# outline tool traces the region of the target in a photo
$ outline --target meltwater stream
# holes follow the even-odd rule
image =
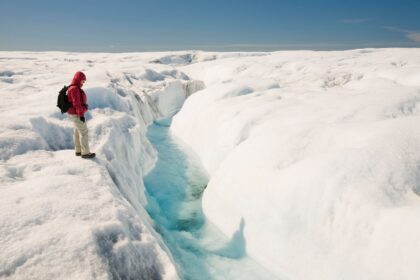
[[[171,137],[169,129],[171,118],[152,123],[148,128],[147,136],[158,152],[158,160],[155,167],[144,179],[148,204],[146,209],[154,221],[155,229],[161,234],[175,261],[181,279],[193,280],[220,279],[276,279],[255,262],[246,256],[246,241],[243,234],[245,224],[244,220],[238,226],[238,230],[230,237],[225,236],[206,220],[202,210],[201,197],[207,185],[208,178],[198,158],[188,147]]]

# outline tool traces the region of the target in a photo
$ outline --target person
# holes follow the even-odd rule
[[[74,76],[71,84],[68,89],[68,94],[67,92],[68,99],[72,106],[67,112],[70,119],[74,124],[74,135],[73,135],[75,147],[75,155],[84,158],[91,158],[95,157],[95,153],[91,153],[89,148],[88,139],[88,130],[85,119],[84,114],[88,111],[87,98],[85,92],[81,89],[86,81],[86,77],[83,72],[77,71]]]

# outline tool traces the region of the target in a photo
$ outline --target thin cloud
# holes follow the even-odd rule
[[[420,32],[408,32],[406,35],[406,37],[415,42],[416,42],[420,43]]]
[[[405,37],[414,42],[420,43],[420,32],[418,31],[408,30],[395,27],[391,26],[384,26],[383,28],[390,31],[395,32],[401,33],[405,35]]]
[[[384,29],[391,31],[403,32],[405,31],[396,27],[390,26],[383,26]]]
[[[338,21],[339,23],[350,24],[356,24],[363,23],[371,21],[371,19],[367,18],[354,18],[350,19],[342,19]]]

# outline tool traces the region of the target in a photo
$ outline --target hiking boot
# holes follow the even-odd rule
[[[75,156],[81,156],[81,152],[75,152]]]
[[[97,155],[94,153],[91,153],[83,155],[80,157],[85,158],[90,159],[88,158],[93,158]]]

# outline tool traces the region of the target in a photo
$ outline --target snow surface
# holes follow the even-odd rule
[[[147,202],[144,192],[143,175],[152,169],[157,159],[156,152],[146,137],[146,126],[155,119],[164,117],[178,108],[189,94],[203,86],[201,82],[191,80],[171,66],[147,63],[153,58],[160,57],[159,53],[151,54],[101,54],[0,52],[0,90],[2,96],[0,126],[0,278],[15,279],[178,279],[173,259],[160,237],[154,230],[150,219],[144,208]],[[87,74],[86,91],[90,108],[87,118],[91,147],[99,156],[93,160],[84,160],[74,156],[72,136],[72,124],[56,108],[57,93],[63,85],[71,83],[72,75],[80,69]],[[165,102],[164,95],[169,97]]]
[[[204,218],[220,233],[197,240],[206,248],[213,246],[221,258],[211,258],[210,277],[225,279],[253,279],[255,270],[264,267],[278,279],[416,279],[420,272],[417,260],[420,256],[420,131],[418,127],[420,108],[420,49],[365,49],[335,52],[289,51],[266,53],[219,53],[192,51],[153,53],[126,53],[0,52],[0,228],[0,279],[176,279],[188,276],[179,273],[179,260],[167,238],[155,230],[160,220],[172,215],[153,216],[154,203],[146,193],[142,177],[160,171],[153,168],[159,165],[158,152],[147,137],[147,126],[157,120],[169,117],[183,107],[174,118],[170,131],[191,148],[200,158],[210,179],[202,197]],[[73,73],[80,70],[87,74],[86,91],[90,108],[87,118],[91,149],[99,155],[93,161],[74,157],[71,122],[55,108],[58,91],[71,81]],[[242,273],[237,274],[232,259],[245,257],[255,260],[244,263]],[[223,249],[216,249],[222,235],[233,238]],[[169,236],[182,242],[190,233]],[[195,251],[197,244],[183,243]]]
[[[173,120],[172,132],[191,146],[199,156],[210,177],[203,199],[203,207],[206,217],[227,235],[234,233],[242,224],[247,253],[277,275],[283,275],[289,279],[417,279],[420,272],[420,161],[420,49],[365,49],[337,52],[287,51],[268,53],[262,56],[233,57],[192,64],[178,68],[191,77],[204,81],[206,88],[190,97]]]

